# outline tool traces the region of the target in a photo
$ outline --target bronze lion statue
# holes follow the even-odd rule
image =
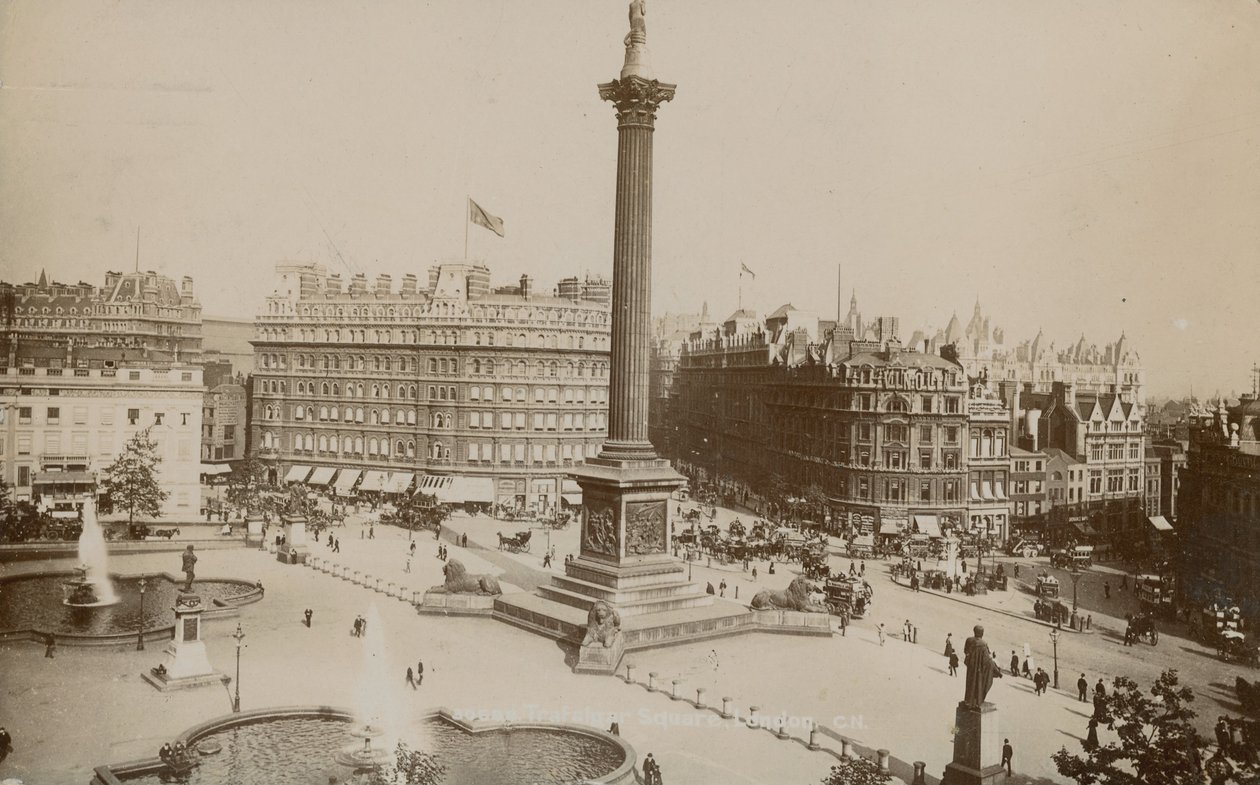
[[[587,646],[599,644],[606,648],[612,647],[620,632],[620,617],[616,610],[608,602],[598,599],[592,606],[588,614],[588,621],[582,646]]]
[[[445,580],[443,585],[429,591],[460,594],[501,595],[502,591],[497,578],[488,574],[468,574],[466,569],[462,563],[456,559],[449,559],[443,567]]]
[[[755,595],[751,602],[751,608],[758,610],[768,610],[772,609],[787,610],[815,613],[823,613],[828,612],[826,606],[811,602],[809,598],[811,589],[809,581],[802,577],[797,577],[789,585],[787,589],[782,591],[762,590]]]

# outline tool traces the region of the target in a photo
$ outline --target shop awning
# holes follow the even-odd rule
[[[859,535],[852,540],[852,545],[857,546],[874,547],[874,537],[871,535]]]
[[[572,506],[581,506],[583,501],[582,493],[563,493],[561,496],[563,502]]]
[[[302,482],[311,471],[311,466],[295,465],[290,468],[285,477],[284,482]]]
[[[200,474],[213,476],[230,473],[232,468],[227,464],[211,464],[201,463],[199,469]]]
[[[995,494],[997,499],[1002,500],[1007,500],[1008,498],[1005,491],[1004,483],[1000,482],[995,482]]]
[[[439,490],[449,489],[453,482],[454,477],[441,475],[422,475],[417,482],[416,492],[428,495],[437,495]]]
[[[988,481],[983,481],[981,485],[981,499],[988,501],[995,500],[992,490],[992,484]]]
[[[908,522],[895,519],[884,519],[880,521],[879,532],[880,535],[890,536],[902,533],[908,528]]]
[[[1092,537],[1097,536],[1098,533],[1089,523],[1085,522],[1073,521],[1072,526],[1087,537]]]
[[[1169,521],[1163,516],[1152,516],[1147,519],[1157,531],[1172,531],[1173,527]]]
[[[340,491],[347,492],[352,488],[361,474],[361,470],[344,468],[340,470],[334,485],[335,488]]]
[[[317,485],[326,485],[331,481],[336,470],[335,467],[316,467],[307,480],[308,484]]]
[[[38,485],[69,484],[95,484],[95,476],[89,471],[57,471],[55,472],[37,472],[34,477],[33,484]]]
[[[917,514],[913,516],[915,525],[919,533],[925,534],[934,538],[940,538],[942,534],[940,527],[938,516],[927,514]]]
[[[565,478],[562,484],[562,493],[575,493],[580,494],[582,491],[580,484],[576,480]]]
[[[379,491],[383,490],[388,480],[388,475],[385,471],[370,470],[365,473],[359,488],[360,491]]]
[[[452,501],[460,502],[489,503],[494,503],[494,490],[492,477],[478,477],[456,476],[452,484],[451,491],[456,498]]]
[[[402,493],[406,491],[411,484],[415,475],[411,472],[395,472],[390,475],[385,488],[386,492],[391,493]]]

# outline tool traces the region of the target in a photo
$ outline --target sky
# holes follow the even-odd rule
[[[657,78],[678,85],[676,98],[658,111],[655,150],[653,302],[656,312],[698,311],[703,301],[719,319],[742,304],[767,312],[786,302],[829,318],[837,311],[837,275],[866,315],[898,315],[903,331],[943,327],[955,311],[965,323],[977,298],[1013,344],[1041,330],[1061,347],[1084,335],[1101,346],[1125,333],[1144,360],[1151,395],[1249,390],[1260,266],[1260,9],[1257,0],[1041,0],[778,0],[647,0],[647,40]],[[611,106],[600,102],[596,85],[618,76],[627,26],[626,0],[0,0],[0,279],[102,282],[105,270],[133,267],[139,230],[139,267],[194,277],[206,315],[251,317],[274,286],[277,261],[311,261],[343,273],[421,274],[436,261],[464,258],[467,196],[506,222],[505,239],[473,226],[468,249],[505,285],[526,271],[547,288],[568,275],[610,274],[617,132]],[[739,281],[740,262],[757,274]]]

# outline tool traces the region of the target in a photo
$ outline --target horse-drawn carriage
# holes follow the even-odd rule
[[[802,561],[803,575],[812,580],[823,580],[830,578],[830,573],[826,551],[820,552],[811,549],[804,552]]]
[[[515,536],[508,537],[499,532],[497,536],[499,540],[499,549],[515,553],[524,552],[529,552],[530,548],[531,530],[519,531]]]
[[[1034,604],[1034,615],[1040,620],[1055,624],[1064,624],[1070,621],[1071,613],[1070,608],[1060,600],[1048,598],[1038,598]]]
[[[824,585],[827,606],[832,614],[841,616],[846,619],[864,617],[873,599],[873,591],[869,584],[855,577],[842,576],[827,579]]]
[[[1048,574],[1044,573],[1037,577],[1036,583],[1037,597],[1049,600],[1057,599],[1060,595],[1060,588],[1059,581],[1054,577]]]
[[[1260,652],[1254,644],[1248,640],[1246,634],[1236,630],[1228,630],[1221,633],[1217,647],[1219,657],[1226,662],[1230,662],[1244,664],[1254,668],[1260,666]]]
[[[1159,636],[1154,617],[1150,613],[1142,612],[1141,613],[1125,615],[1129,625],[1126,632],[1134,640],[1146,640],[1153,646],[1157,645]]]

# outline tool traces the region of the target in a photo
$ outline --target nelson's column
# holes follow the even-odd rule
[[[670,495],[686,481],[659,456],[648,438],[653,174],[652,161],[654,125],[658,106],[674,97],[675,87],[652,78],[646,47],[645,0],[633,0],[629,7],[630,31],[625,40],[625,59],[620,78],[599,86],[600,98],[613,103],[618,125],[618,142],[612,290],[609,433],[600,453],[573,472],[584,492],[580,555],[565,566],[566,575],[538,588],[536,594],[510,593],[495,601],[493,615],[505,621],[579,644],[576,672],[612,673],[625,651],[733,633],[757,630],[830,635],[830,625],[825,615],[798,614],[788,623],[780,611],[757,612],[706,593],[699,583],[688,582],[683,563],[670,555]]]

